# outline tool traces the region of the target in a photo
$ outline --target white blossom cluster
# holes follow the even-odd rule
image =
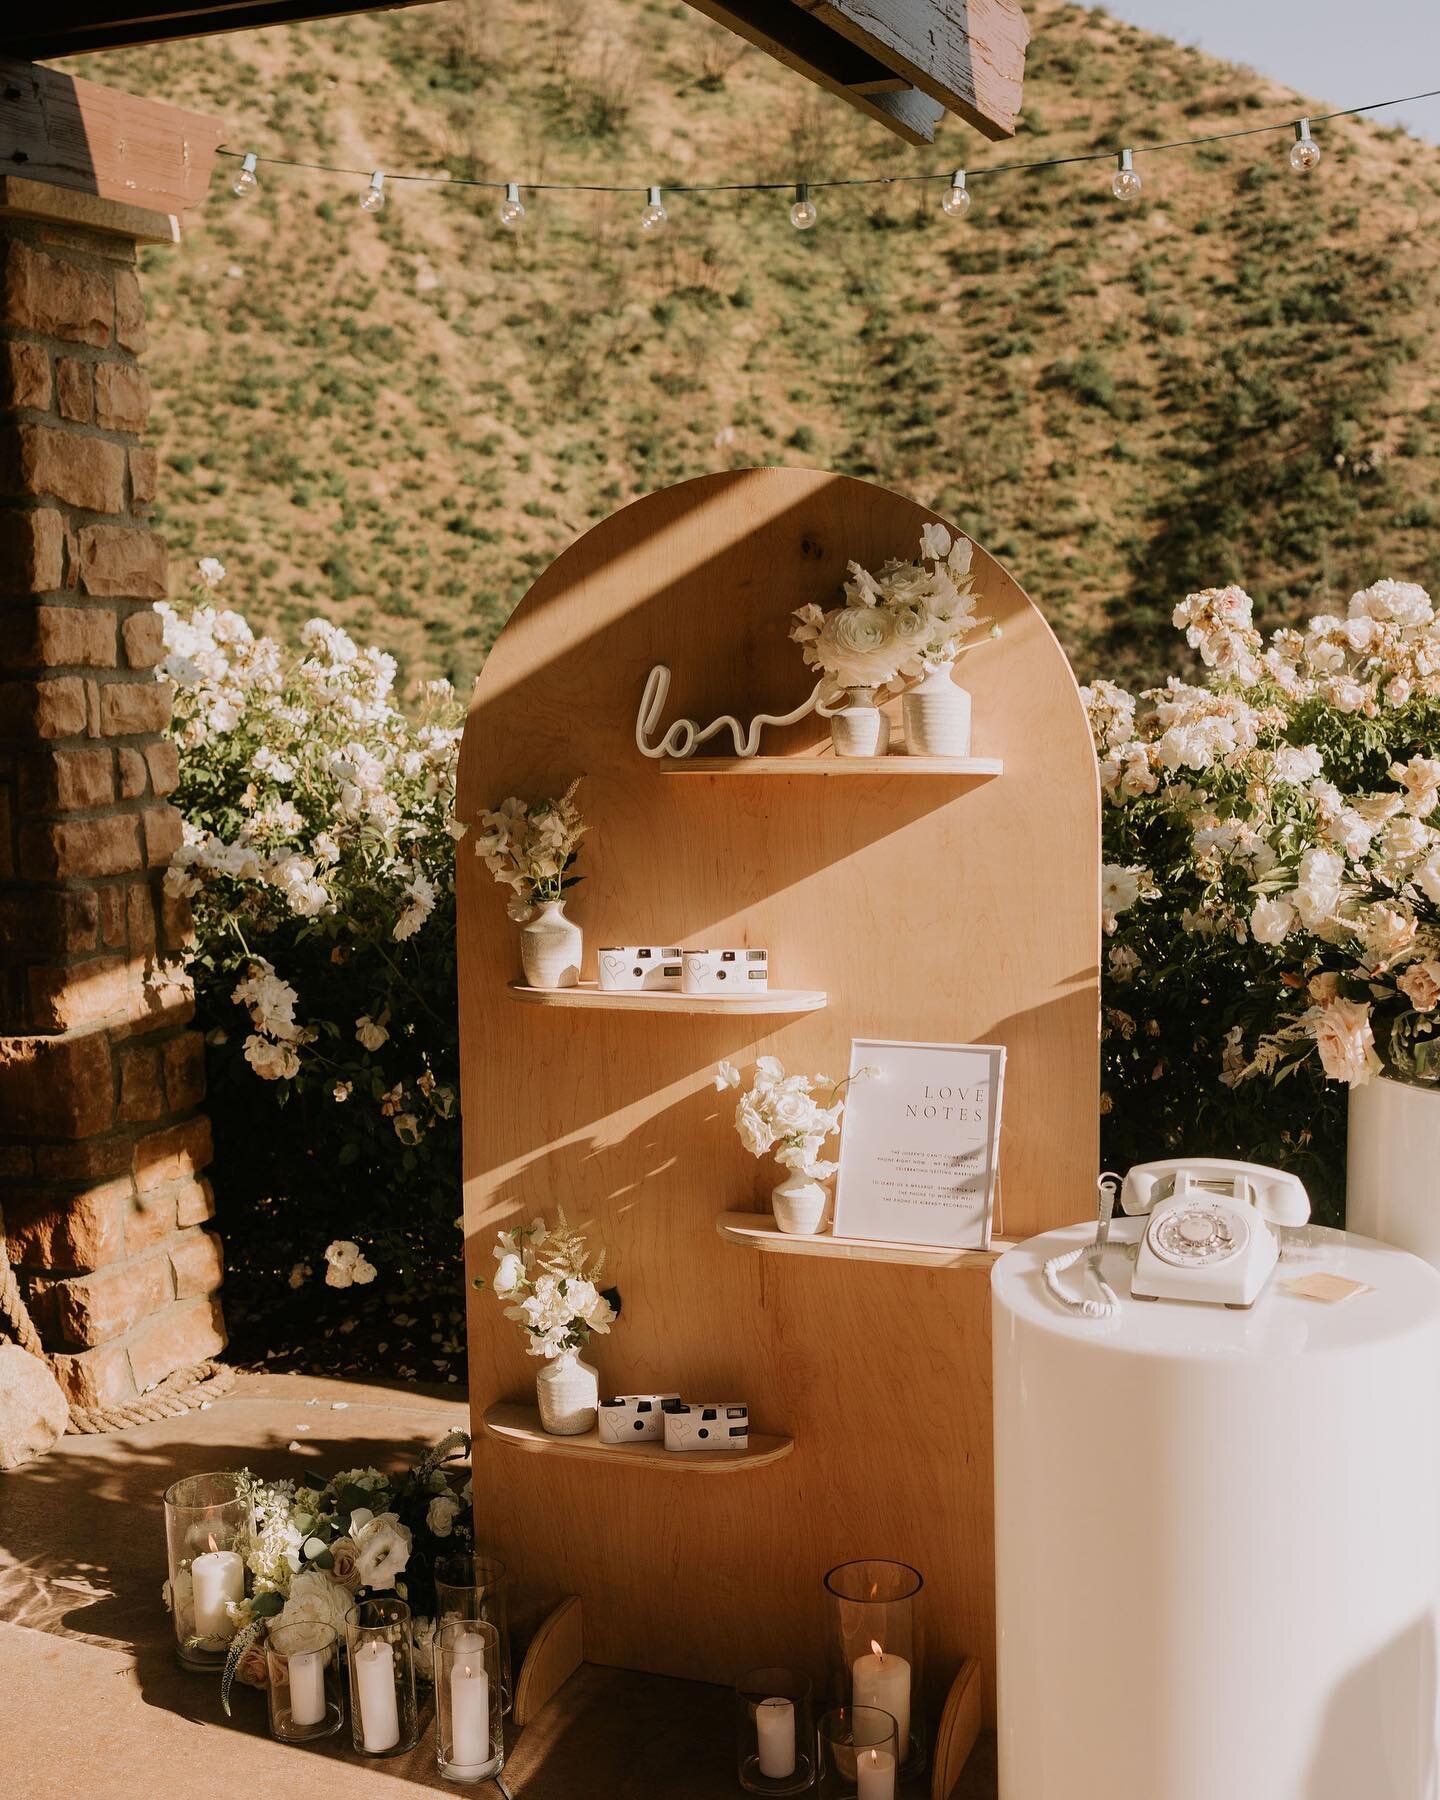
[[[812,603],[796,610],[790,637],[802,646],[806,665],[821,671],[821,701],[832,701],[849,689],[880,690],[899,686],[955,659],[966,637],[987,621],[976,616],[971,542],[962,536],[953,539],[946,526],[931,522],[922,528],[920,559],[910,562],[890,559],[874,575],[852,560],[844,586],[845,604],[827,611]]]
[[[604,1264],[604,1252],[591,1260],[580,1235],[571,1230],[562,1211],[553,1230],[538,1216],[530,1224],[500,1233],[494,1251],[498,1266],[491,1282],[497,1298],[512,1302],[504,1310],[527,1334],[527,1351],[532,1355],[550,1360],[578,1351],[593,1333],[607,1334],[617,1314],[613,1305],[596,1285]]]
[[[745,1149],[756,1158],[772,1154],[780,1165],[813,1180],[826,1181],[838,1171],[838,1162],[821,1158],[824,1141],[838,1131],[844,1106],[840,1086],[825,1075],[788,1075],[780,1060],[770,1055],[756,1060],[751,1088],[739,1096],[735,1118],[735,1129]],[[719,1063],[714,1083],[718,1092],[741,1087],[741,1072],[728,1061]]]
[[[528,803],[513,795],[479,817],[475,847],[495,881],[513,890],[506,909],[520,923],[530,918],[535,906],[560,900],[575,878],[567,877],[585,826],[575,803],[578,779],[558,798]]]

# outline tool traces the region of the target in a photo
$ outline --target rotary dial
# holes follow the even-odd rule
[[[1249,1229],[1239,1214],[1217,1204],[1186,1204],[1165,1213],[1155,1220],[1150,1231],[1151,1246],[1157,1255],[1174,1266],[1195,1267],[1212,1265],[1225,1261],[1239,1253],[1248,1241]]]

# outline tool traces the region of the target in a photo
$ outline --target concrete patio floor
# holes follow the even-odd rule
[[[170,1800],[244,1800],[302,1792],[307,1800],[459,1790],[439,1777],[434,1764],[432,1708],[423,1708],[421,1744],[409,1756],[378,1763],[354,1755],[348,1730],[318,1746],[283,1746],[268,1736],[264,1695],[237,1685],[230,1721],[221,1712],[217,1679],[180,1671],[160,1593],[165,1561],[161,1493],[182,1474],[246,1465],[273,1476],[367,1464],[391,1468],[412,1461],[450,1428],[468,1428],[467,1405],[451,1395],[294,1375],[250,1375],[208,1409],[110,1436],[66,1437],[48,1457],[0,1477],[0,1737],[6,1760],[5,1794],[19,1800],[151,1794]],[[517,1800],[728,1800],[736,1793],[731,1694],[723,1689],[585,1665],[511,1745],[504,1778]],[[955,1800],[993,1800],[993,1740],[983,1739]],[[496,1800],[494,1785],[470,1790]]]

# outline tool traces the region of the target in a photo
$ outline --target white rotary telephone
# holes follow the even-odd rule
[[[1311,1214],[1304,1185],[1290,1173],[1250,1163],[1213,1158],[1186,1158],[1136,1165],[1124,1178],[1120,1198],[1126,1214],[1149,1214],[1131,1281],[1132,1298],[1206,1301],[1241,1308],[1253,1305],[1279,1259],[1279,1243],[1270,1226],[1302,1227]]]
[[[1135,1165],[1122,1180],[1108,1173],[1098,1180],[1101,1199],[1095,1239],[1045,1262],[1045,1287],[1065,1310],[1098,1320],[1118,1314],[1121,1302],[1101,1269],[1108,1244],[1117,1186],[1125,1213],[1150,1216],[1138,1246],[1130,1287],[1132,1298],[1189,1300],[1247,1309],[1255,1302],[1279,1259],[1280,1245],[1270,1226],[1301,1227],[1311,1217],[1308,1196],[1302,1183],[1290,1173],[1247,1162],[1213,1158],[1180,1158]],[[1082,1260],[1101,1298],[1081,1298],[1067,1291],[1060,1277]]]

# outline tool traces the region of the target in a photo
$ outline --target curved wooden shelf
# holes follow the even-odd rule
[[[567,1008],[598,1008],[622,1011],[734,1015],[798,1014],[822,1010],[829,1000],[824,990],[796,990],[772,988],[761,992],[712,995],[687,994],[664,990],[601,990],[596,983],[582,983],[574,987],[546,990],[536,989],[516,980],[507,987],[512,999],[531,1005]]]
[[[596,1428],[575,1437],[552,1436],[542,1429],[537,1406],[501,1401],[488,1409],[482,1421],[487,1434],[532,1453],[547,1453],[614,1464],[623,1463],[692,1474],[726,1474],[759,1468],[791,1454],[795,1440],[785,1436],[750,1432],[748,1449],[741,1451],[669,1452],[654,1442],[642,1444],[601,1445]]]
[[[988,1250],[927,1246],[835,1236],[829,1233],[815,1235],[791,1234],[780,1231],[769,1214],[737,1211],[719,1214],[715,1230],[725,1239],[767,1253],[943,1268],[990,1266],[1011,1244],[996,1238]]]
[[[932,776],[974,780],[994,777],[1003,774],[1003,759],[986,757],[947,758],[893,754],[875,758],[844,758],[832,756],[757,756],[753,758],[705,758],[667,759],[660,765],[663,773],[697,773],[750,776]]]

